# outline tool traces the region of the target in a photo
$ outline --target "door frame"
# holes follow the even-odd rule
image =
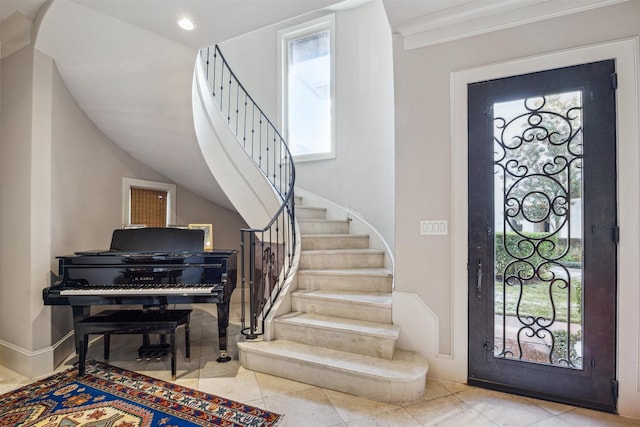
[[[616,370],[617,245],[612,232],[617,225],[617,196],[615,91],[612,78],[615,74],[615,60],[605,60],[482,82],[468,86],[469,122],[469,265],[478,267],[469,269],[469,322],[469,384],[611,412],[617,411]],[[569,202],[576,196],[581,198],[582,211],[576,221],[582,230],[571,237],[581,237],[581,320],[576,324],[568,320],[566,326],[556,316],[570,303],[542,296],[547,308],[554,301],[553,315],[540,313],[544,320],[531,318],[526,306],[532,297],[517,277],[530,278],[548,291],[557,290],[556,297],[572,295],[544,271],[534,271],[524,265],[541,268],[556,259],[556,253],[550,254],[552,241],[564,248],[560,238],[562,229],[544,228],[544,233],[528,239],[525,228],[545,214],[552,225],[555,218],[567,233],[573,224]],[[556,327],[569,335],[581,329],[580,359],[577,366],[552,361],[552,349],[538,348],[542,341],[556,335]],[[508,313],[496,313],[497,302],[508,294],[520,296],[518,315],[511,333],[505,327]],[[512,238],[526,245],[511,248],[501,240],[516,231],[511,215],[522,208],[524,235],[513,234]],[[527,213],[526,200],[536,200],[537,191],[551,198],[552,211]],[[545,99],[541,117],[525,110],[526,101]],[[542,360],[529,359],[522,347],[529,340],[544,355]],[[515,250],[508,262],[511,267],[499,266],[498,254],[503,243],[508,256]],[[556,105],[552,100],[557,93],[575,97],[569,105]],[[539,159],[525,158],[531,155],[527,150],[532,147],[551,150]],[[557,181],[550,189],[538,182],[537,173]],[[545,132],[573,131],[572,136],[542,137]],[[579,171],[578,182],[581,192],[575,194],[570,176]],[[545,111],[554,111],[562,116],[559,126]],[[507,136],[499,133],[500,121],[496,117],[516,123],[504,123]],[[547,156],[562,156],[566,164],[550,160]],[[518,103],[515,111],[511,107],[501,108],[502,103]],[[572,277],[565,284],[574,288],[576,278]],[[505,329],[499,339],[497,334],[499,323]],[[519,145],[513,138],[525,138]],[[566,271],[557,275],[555,279],[563,278]],[[496,354],[511,348],[507,355]],[[510,347],[506,340],[517,340]],[[481,280],[477,268],[485,273]],[[499,292],[498,281],[505,287]],[[567,341],[567,353],[571,347]]]
[[[619,392],[618,407],[622,414],[640,416],[640,411],[635,404],[640,398],[640,370],[637,366],[640,361],[639,347],[640,321],[638,314],[640,309],[640,286],[637,279],[640,275],[640,197],[636,189],[640,186],[639,168],[638,89],[638,37],[572,49],[454,72],[451,76],[451,187],[452,191],[451,202],[452,317],[453,325],[452,338],[453,358],[447,369],[453,378],[462,382],[466,382],[468,356],[468,275],[467,271],[468,247],[467,134],[467,84],[477,82],[615,58],[619,89],[617,93],[618,127],[618,177],[625,177],[618,180],[618,222],[621,232],[618,256],[618,295],[617,376],[619,380]],[[621,323],[619,319],[635,319]]]

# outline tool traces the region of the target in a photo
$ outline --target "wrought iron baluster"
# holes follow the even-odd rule
[[[242,318],[242,333],[251,338],[261,334],[263,329],[259,324],[259,316],[266,316],[271,307],[267,302],[274,302],[292,266],[292,255],[295,249],[295,231],[294,226],[295,204],[294,199],[295,167],[286,143],[276,128],[244,88],[231,69],[217,46],[213,50],[213,66],[207,63],[207,75],[212,74],[212,80],[206,79],[211,85],[211,93],[221,113],[225,115],[229,127],[267,180],[282,198],[282,204],[269,223],[262,229],[241,229],[241,266],[244,274],[245,259],[249,260],[249,278],[242,277],[243,290],[248,284],[251,293],[249,304],[251,311],[249,315],[249,326],[245,327],[244,303]],[[280,278],[280,282],[274,285],[274,291],[265,301],[257,300],[259,296],[255,294],[258,279],[255,275],[255,251],[256,239],[276,250],[271,253],[273,257],[271,264],[265,264],[264,268],[277,268],[271,273],[271,278]],[[289,262],[284,262],[284,254],[288,254]],[[204,50],[200,50],[201,58],[204,62]],[[244,108],[239,107],[244,96]],[[252,135],[247,139],[249,128]],[[235,96],[231,93],[235,90]]]

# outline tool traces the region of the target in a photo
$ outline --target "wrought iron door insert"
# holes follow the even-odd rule
[[[562,93],[495,103],[493,109],[495,164],[494,187],[496,192],[495,198],[502,206],[495,211],[495,307],[494,357],[515,358],[524,361],[576,368],[582,367],[582,282],[582,112],[581,91],[571,91]]]

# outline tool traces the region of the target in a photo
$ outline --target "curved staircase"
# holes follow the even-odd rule
[[[292,311],[273,319],[273,341],[239,341],[240,361],[245,368],[383,402],[398,403],[416,401],[424,395],[428,362],[415,354],[395,348],[401,328],[392,324],[392,272],[384,267],[385,251],[370,248],[368,235],[349,233],[350,220],[327,219],[325,208],[296,205],[296,215],[302,242],[297,280],[298,288],[290,293]]]
[[[397,403],[416,401],[424,395],[428,363],[416,354],[396,349],[400,329],[392,324],[392,271],[384,266],[392,264],[390,251],[371,246],[387,247],[373,229],[359,220],[352,222],[342,208],[309,193],[307,197],[319,206],[304,206],[295,185],[295,168],[286,144],[275,127],[239,82],[217,46],[200,51],[202,61],[197,64],[194,81],[194,122],[204,157],[238,211],[253,229],[242,229],[241,266],[247,264],[249,277],[242,277],[243,290],[248,283],[250,297],[248,326],[243,311],[243,335],[238,341],[240,363],[244,368],[384,402]],[[245,335],[260,338],[242,341]],[[358,230],[368,230],[372,235],[363,234]]]

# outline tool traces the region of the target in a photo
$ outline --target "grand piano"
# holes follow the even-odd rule
[[[44,305],[66,305],[72,307],[74,325],[89,316],[93,305],[141,305],[145,308],[163,309],[172,304],[217,303],[219,347],[218,363],[231,360],[227,353],[227,331],[229,320],[229,300],[236,285],[237,269],[237,250],[219,250],[204,252],[204,231],[173,228],[114,229],[109,250],[86,251],[57,257],[59,264],[59,279],[54,285],[43,290]],[[76,332],[76,351],[79,347],[79,338]]]

